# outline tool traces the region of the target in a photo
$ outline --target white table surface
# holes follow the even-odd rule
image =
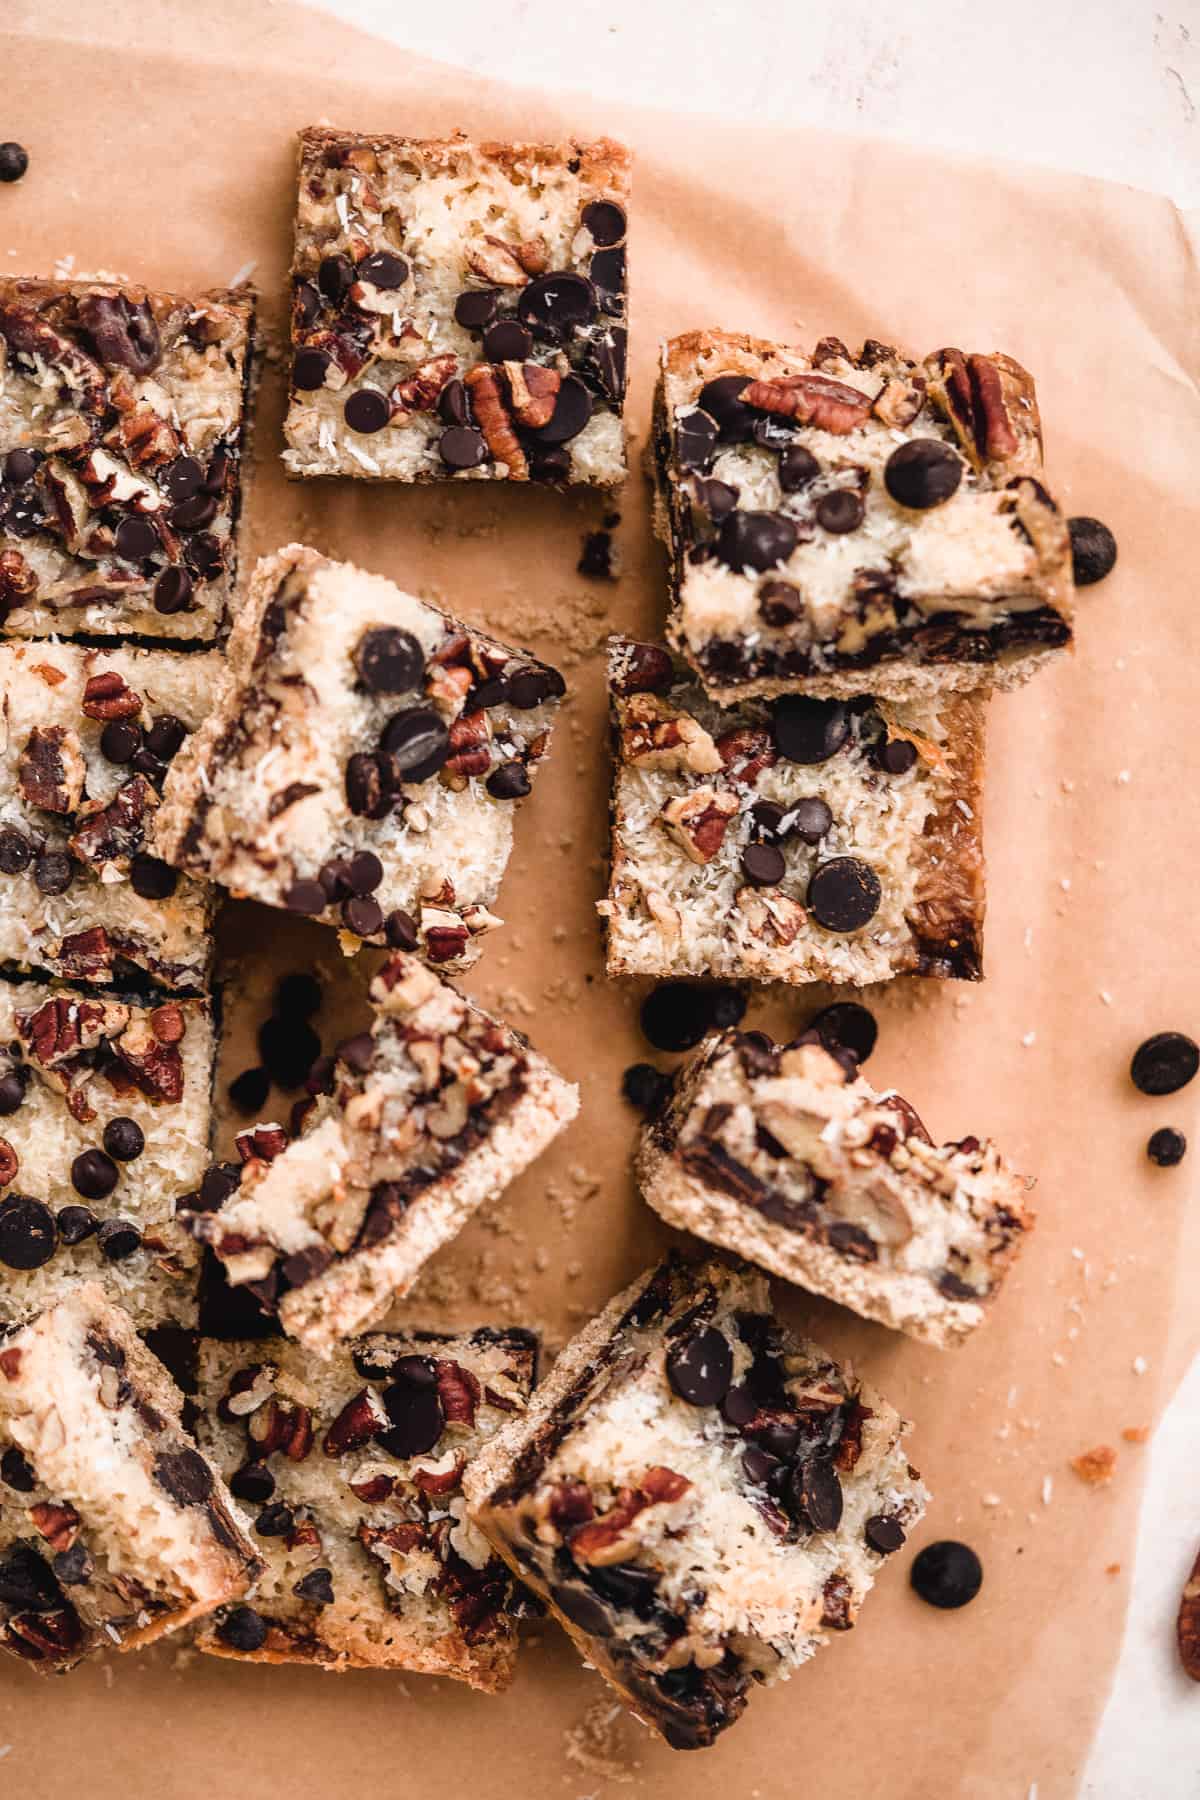
[[[1183,208],[1200,207],[1200,0],[1007,0],[995,7],[973,0],[450,0],[436,6],[398,6],[395,0],[323,0],[324,9],[417,53],[525,85],[583,89],[596,96],[762,124],[805,124],[906,139],[929,147],[1001,155],[1128,183],[1165,194]],[[1179,1672],[1173,1649],[1173,1622],[1180,1589],[1200,1540],[1200,1362],[1181,1387],[1154,1437],[1139,1531],[1131,1606],[1113,1690],[1079,1789],[1086,1800],[1200,1800],[1200,1689]],[[982,1773],[975,1794],[991,1800],[996,1792]],[[1037,1800],[1036,1784],[1012,1800]]]

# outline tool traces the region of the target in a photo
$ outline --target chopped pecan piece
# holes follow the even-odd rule
[[[31,599],[37,590],[38,583],[36,574],[21,553],[13,549],[0,550],[0,617]]]
[[[19,1171],[20,1164],[18,1155],[14,1147],[5,1138],[0,1138],[0,1188],[10,1185]]]
[[[184,1073],[181,1053],[176,1045],[165,1045],[159,1042],[147,1022],[139,1016],[127,1026],[115,1043],[116,1061],[105,1068],[105,1076],[118,1092],[128,1091],[128,1087],[135,1087],[154,1103],[177,1104],[183,1097]]]
[[[674,1504],[692,1488],[690,1481],[667,1467],[657,1465],[647,1470],[636,1486],[621,1487],[613,1505],[604,1513],[577,1528],[569,1537],[569,1546],[575,1561],[594,1566],[604,1566],[628,1560],[635,1555],[639,1546],[639,1535],[631,1529],[637,1518],[651,1506]]]
[[[927,383],[923,376],[914,374],[908,377],[895,376],[888,379],[872,403],[872,411],[881,422],[890,427],[898,429],[906,427],[915,421],[925,403]]]
[[[1182,1592],[1177,1619],[1177,1640],[1180,1657],[1185,1672],[1195,1681],[1200,1681],[1200,1554],[1198,1554]]]
[[[251,1415],[248,1427],[249,1436],[262,1458],[280,1450],[292,1461],[304,1461],[313,1444],[312,1414],[309,1408],[301,1404],[289,1405],[273,1395]]]
[[[671,800],[663,807],[660,817],[668,836],[681,847],[690,860],[697,864],[705,864],[712,860],[722,846],[729,823],[739,810],[739,802],[733,794],[719,792],[708,786],[703,786],[686,795]]]
[[[176,1002],[167,1002],[152,1011],[149,1018],[151,1031],[158,1042],[165,1045],[171,1045],[179,1043],[186,1033],[186,1020],[182,1009]]]
[[[40,1534],[57,1554],[70,1549],[77,1536],[80,1523],[80,1516],[69,1503],[42,1502],[30,1507],[30,1518]]]
[[[872,398],[856,388],[822,375],[810,374],[795,374],[764,381],[752,381],[739,397],[744,403],[756,409],[780,416],[798,419],[802,423],[838,435],[845,435],[860,427],[871,414]]]
[[[492,457],[507,468],[511,479],[525,480],[529,479],[527,459],[514,430],[499,381],[491,364],[478,364],[467,372],[465,381],[471,393],[475,417]]]
[[[467,251],[467,262],[470,269],[484,280],[497,286],[522,287],[533,276],[545,273],[549,266],[549,253],[545,240],[540,236],[523,242],[513,243],[487,234]]]
[[[18,780],[24,800],[41,810],[58,814],[69,814],[79,806],[85,787],[86,767],[81,744],[76,734],[65,727],[56,725],[32,730],[18,762]]]
[[[726,733],[716,740],[716,747],[726,773],[735,781],[752,786],[764,770],[775,765],[778,759],[776,748],[768,731],[751,727],[742,727]]]
[[[335,1458],[362,1447],[372,1439],[377,1432],[388,1428],[388,1416],[373,1388],[365,1385],[343,1408],[327,1429],[322,1448],[326,1457]]]
[[[409,376],[395,384],[389,396],[392,409],[391,425],[401,424],[415,412],[432,410],[445,385],[457,374],[457,357],[452,353],[445,353],[421,363]]]
[[[106,381],[102,370],[95,361],[30,307],[0,304],[0,338],[7,342],[13,360],[26,372],[38,375],[42,365],[56,369],[80,412],[101,415],[106,407]]]
[[[63,937],[59,947],[59,962],[67,973],[94,979],[102,972],[111,969],[116,951],[104,927],[97,926]]]
[[[123,1030],[129,1019],[129,1008],[122,1003],[109,1001],[77,1001],[59,997],[48,1000],[32,1013],[17,1013],[16,1021],[18,1035],[25,1044],[29,1058],[48,1070],[81,1052],[95,1048],[104,1037],[111,1037]]]
[[[466,1459],[448,1452],[447,1466],[441,1469],[418,1467],[412,1471],[412,1481],[420,1491],[430,1495],[440,1495],[454,1491],[460,1484]]]
[[[807,917],[804,907],[787,896],[775,891],[743,887],[736,893],[735,902],[751,934],[774,944],[789,945],[794,941]]]
[[[538,428],[548,424],[554,413],[556,398],[561,387],[561,377],[557,370],[531,362],[508,361],[502,364],[508,380],[513,414],[519,423],[528,428]]]
[[[672,707],[648,691],[632,694],[621,710],[622,755],[633,766],[648,769],[677,770],[686,769],[699,774],[713,774],[722,768],[722,758],[710,734],[689,714]]]
[[[443,775],[447,777],[449,785],[456,788],[465,787],[469,778],[485,774],[491,766],[491,723],[486,710],[476,710],[462,714],[449,725],[449,743],[450,753],[443,767]]]
[[[824,1629],[843,1631],[851,1629],[854,1621],[851,1615],[853,1591],[849,1580],[839,1572],[827,1578],[822,1591],[823,1607],[821,1625]]]
[[[94,720],[107,721],[130,718],[140,712],[142,707],[141,696],[129,688],[122,676],[114,670],[105,670],[90,676],[86,682],[81,707],[84,714]]]
[[[106,806],[94,801],[81,811],[76,828],[68,841],[70,849],[80,860],[97,866],[127,862],[144,844],[146,816],[160,805],[158,794],[146,778],[139,774],[124,783]]]

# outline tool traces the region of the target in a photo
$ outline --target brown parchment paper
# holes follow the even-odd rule
[[[359,129],[523,135],[602,131],[627,138],[637,155],[631,246],[634,457],[644,443],[655,342],[665,333],[714,324],[810,344],[822,333],[1010,351],[1037,373],[1055,491],[1113,526],[1122,552],[1115,576],[1082,596],[1078,656],[993,707],[986,830],[991,874],[986,983],[976,990],[901,982],[875,997],[882,1037],[869,1074],[902,1086],[938,1135],[992,1132],[1038,1181],[1039,1227],[989,1326],[965,1350],[939,1355],[793,1293],[786,1313],[856,1360],[916,1422],[912,1451],[936,1494],[924,1531],[884,1574],[856,1630],[750,1709],[714,1750],[682,1759],[624,1720],[552,1627],[536,1632],[511,1693],[491,1700],[437,1679],[239,1667],[166,1648],[43,1685],[17,1666],[0,1669],[0,1792],[110,1800],[221,1795],[499,1800],[526,1794],[748,1800],[811,1796],[1065,1796],[1073,1792],[1120,1640],[1144,1451],[1121,1440],[1122,1427],[1152,1424],[1199,1334],[1189,1287],[1200,1231],[1186,1213],[1200,1159],[1196,1091],[1155,1103],[1131,1089],[1127,1058],[1151,1029],[1200,1027],[1196,939],[1196,728],[1200,286],[1183,222],[1164,200],[1095,182],[801,131],[768,134],[503,87],[412,59],[301,7],[250,0],[83,7],[58,0],[11,0],[0,17],[1,133],[30,147],[30,175],[0,195],[0,267],[16,272],[116,270],[166,286],[222,284],[250,261],[274,330],[291,237],[293,130],[322,118]],[[428,1271],[406,1317],[529,1320],[555,1345],[665,1242],[627,1173],[636,1120],[617,1096],[620,1069],[646,1053],[635,1023],[642,988],[605,983],[592,904],[600,892],[607,803],[600,640],[610,626],[652,633],[661,620],[662,572],[638,475],[620,502],[621,581],[596,584],[574,573],[583,531],[600,523],[602,500],[476,487],[443,492],[284,484],[277,461],[282,390],[277,362],[260,393],[246,557],[298,537],[382,571],[560,662],[573,693],[550,763],[520,821],[497,932],[471,982],[582,1084],[583,1116],[563,1141]],[[332,984],[319,1023],[329,1042],[362,987],[326,933],[246,907],[226,914],[232,1028],[221,1080],[239,1070],[279,969],[314,965]],[[970,1540],[985,1561],[982,1597],[962,1614],[936,1614],[907,1589],[911,1548],[947,1534]],[[1178,1171],[1151,1171],[1143,1143],[1164,1122],[1189,1130],[1197,1147]],[[1071,1455],[1109,1441],[1121,1452],[1111,1488],[1090,1491],[1068,1469]],[[756,999],[750,1021],[796,1030],[824,995]]]

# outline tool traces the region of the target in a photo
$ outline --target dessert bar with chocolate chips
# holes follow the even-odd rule
[[[213,1654],[270,1663],[309,1663],[331,1668],[387,1668],[453,1676],[483,1691],[498,1691],[511,1679],[517,1648],[517,1590],[508,1569],[467,1517],[461,1479],[467,1462],[506,1419],[524,1411],[534,1376],[537,1340],[523,1330],[482,1328],[457,1336],[418,1332],[373,1335],[350,1342],[324,1364],[284,1340],[218,1343],[207,1339],[200,1344],[197,1440],[249,1514],[266,1569],[244,1603],[225,1607],[204,1624],[197,1647]]]
[[[111,992],[0,982],[0,1321],[21,1319],[92,1278],[141,1325],[195,1322],[198,1252],[195,1244],[175,1218],[176,1201],[197,1184],[207,1164],[215,1047],[210,1002],[195,997],[155,1003]]]
[[[343,1042],[295,1141],[277,1127],[262,1127],[238,1140],[246,1159],[240,1169],[214,1169],[184,1213],[190,1229],[214,1250],[232,1284],[250,1284],[258,1298],[277,1312],[282,1330],[324,1357],[341,1341],[379,1320],[391,1302],[408,1291],[427,1259],[453,1236],[479,1207],[509,1184],[577,1114],[579,1094],[525,1040],[452,988],[416,957],[400,953],[388,960],[370,985],[376,1018],[370,1032]]]
[[[471,1516],[520,1578],[547,1602],[585,1657],[641,1717],[676,1748],[706,1747],[742,1714],[754,1685],[784,1680],[835,1632],[850,1630],[884,1557],[900,1548],[928,1498],[901,1442],[905,1424],[879,1395],[812,1343],[795,1338],[772,1317],[765,1277],[712,1260],[693,1267],[675,1257],[633,1283],[569,1344],[524,1414],[507,1422],[466,1471],[465,1486]]]
[[[1071,641],[1074,589],[1068,524],[1041,482],[1042,440],[1033,380],[1011,357],[939,350],[919,364],[890,346],[869,340],[856,357],[836,338],[823,339],[811,356],[747,336],[693,331],[664,345],[654,431],[659,481],[658,526],[668,548],[672,597],[669,636],[717,700],[792,692],[849,697],[867,687],[875,694],[904,697],[1020,682]]]
[[[63,1672],[98,1649],[134,1650],[243,1596],[263,1566],[221,1476],[181,1424],[182,1396],[159,1361],[140,1341],[125,1313],[92,1282],[75,1282],[70,1293],[21,1329],[0,1333],[0,1645],[41,1673]]]
[[[556,670],[404,593],[388,581],[294,544],[259,563],[228,644],[229,677],[213,711],[173,764],[157,826],[161,854],[180,868],[211,879],[240,895],[339,925],[349,937],[403,949],[419,948],[432,961],[461,969],[476,958],[479,936],[501,922],[490,910],[511,851],[514,807],[530,790],[532,773],[546,752],[563,682]]]
[[[111,282],[64,283],[0,277],[0,632],[17,636],[76,635],[214,641],[223,625],[236,580],[236,544],[254,306],[245,292],[216,292],[191,299]]]
[[[941,1347],[960,1343],[984,1321],[1034,1219],[1024,1200],[1029,1184],[1006,1166],[994,1144],[971,1137],[937,1147],[909,1102],[894,1092],[875,1092],[848,1054],[844,1063],[812,1040],[776,1048],[762,1033],[730,1031],[708,1039],[676,1075],[674,1093],[660,1116],[645,1126],[637,1166],[644,1198],[668,1222],[869,1318]]]
[[[626,231],[631,158],[617,143],[473,144],[460,137],[431,141],[312,128],[299,134],[299,198],[292,277],[292,368],[284,463],[292,475],[418,482],[455,479],[615,485],[625,476],[623,409],[626,356]]]
[[[218,655],[13,641],[0,644],[0,963],[90,982],[117,983],[134,971],[169,989],[201,989],[206,983],[212,956],[212,894],[206,885],[169,867],[155,852],[154,835],[163,782],[173,757],[210,708],[223,666]]]
[[[614,638],[609,659],[615,754],[610,885],[598,908],[606,921],[609,974],[702,976],[802,983],[818,980],[867,984],[905,973],[976,979],[981,975],[985,891],[981,817],[986,700],[977,694],[886,700],[864,694],[845,700],[795,694],[718,706],[683,662],[658,646]]]

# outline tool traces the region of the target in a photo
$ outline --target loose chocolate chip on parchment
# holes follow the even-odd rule
[[[976,1597],[982,1584],[983,1572],[979,1556],[967,1546],[954,1540],[942,1540],[926,1546],[914,1560],[910,1575],[911,1584],[918,1595],[928,1603],[942,1609],[957,1609],[967,1604]]]
[[[258,1114],[265,1105],[270,1090],[270,1077],[264,1067],[246,1069],[230,1082],[227,1090],[230,1099],[237,1111],[247,1118]]]
[[[21,179],[27,171],[29,160],[27,151],[16,141],[8,141],[0,144],[0,183],[14,183]]]
[[[1087,515],[1069,518],[1068,524],[1072,553],[1074,578],[1077,585],[1091,585],[1101,580],[1110,573],[1117,559],[1117,543],[1111,531],[1100,521]]]
[[[1147,1154],[1150,1160],[1159,1167],[1173,1167],[1180,1163],[1186,1153],[1187,1141],[1183,1133],[1172,1128],[1163,1127],[1153,1133],[1147,1143]]]
[[[1192,1038],[1176,1030],[1153,1034],[1138,1047],[1131,1062],[1131,1077],[1135,1086],[1143,1093],[1153,1096],[1165,1096],[1180,1090],[1192,1080],[1200,1067],[1200,1048]]]
[[[656,1113],[673,1088],[671,1078],[648,1063],[642,1062],[627,1067],[622,1076],[621,1089],[624,1099],[647,1115]]]
[[[869,1058],[876,1044],[878,1033],[876,1021],[867,1008],[856,1002],[836,1002],[819,1011],[810,1022],[808,1029],[815,1032],[823,1047],[849,1049],[858,1063],[863,1063]]]

